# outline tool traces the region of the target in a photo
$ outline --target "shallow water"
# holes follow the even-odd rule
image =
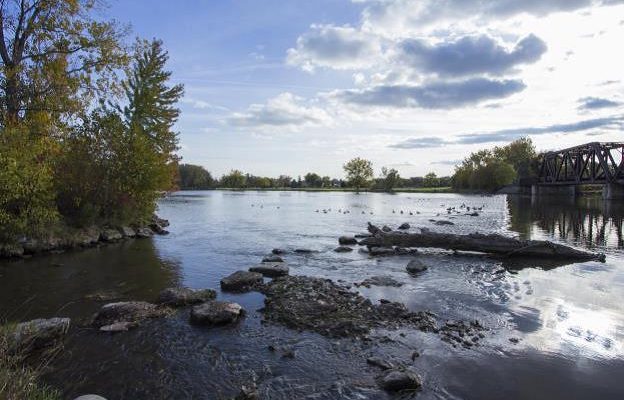
[[[366,364],[366,358],[375,354],[411,366],[423,376],[424,390],[405,398],[499,399],[504,397],[526,399],[619,399],[624,397],[624,280],[623,204],[594,199],[534,201],[529,197],[493,196],[489,197],[448,194],[381,194],[211,191],[178,193],[160,202],[159,214],[171,221],[170,235],[57,255],[0,263],[0,316],[15,321],[40,317],[69,316],[74,322],[63,353],[54,362],[44,379],[63,390],[67,397],[93,392],[112,399],[224,399],[236,395],[241,385],[256,381],[262,398],[281,399],[376,399],[393,398],[378,390],[374,380],[379,370]],[[218,289],[220,278],[234,271],[251,267],[275,246],[285,249],[306,248],[316,252],[285,255],[293,274],[319,276],[354,283],[376,275],[388,275],[405,284],[401,288],[377,287],[358,289],[373,300],[384,298],[404,302],[412,311],[430,310],[443,319],[478,320],[491,329],[480,345],[471,349],[454,348],[434,334],[404,329],[397,331],[374,331],[374,341],[338,340],[261,323],[263,296],[255,292],[241,295],[220,293],[219,298],[237,301],[249,312],[242,322],[232,327],[207,328],[188,325],[188,308],[167,319],[151,321],[128,333],[112,335],[98,333],[86,325],[99,306],[114,299],[154,300],[161,289],[174,285]],[[409,256],[370,258],[358,252],[334,253],[338,235],[364,232],[367,221],[396,227],[402,222],[443,232],[495,232],[527,238],[545,238],[606,253],[608,262],[556,263],[543,260],[502,261],[479,255],[426,250],[418,257],[431,267],[416,278],[404,272]],[[447,213],[446,207],[483,207],[478,217]],[[453,226],[435,226],[429,219],[451,219]],[[285,348],[295,350],[295,358],[281,357]],[[275,353],[267,349],[269,343],[279,348]],[[421,356],[411,361],[413,350]]]

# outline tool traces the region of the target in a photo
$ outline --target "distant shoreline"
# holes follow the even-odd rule
[[[178,189],[181,191],[209,191],[213,190],[234,191],[290,191],[295,192],[299,191],[304,192],[356,192],[356,189],[352,188],[222,188],[203,189],[198,189],[190,188]],[[437,187],[435,188],[397,188],[390,192],[382,190],[372,189],[360,189],[359,192],[366,193],[390,193],[388,194],[397,193],[459,193],[451,187]]]

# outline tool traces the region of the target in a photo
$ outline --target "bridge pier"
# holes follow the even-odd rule
[[[603,186],[602,196],[604,200],[624,200],[624,185],[620,184],[610,183]]]
[[[576,186],[574,185],[532,185],[531,190],[532,196],[558,196],[575,197],[577,193]]]

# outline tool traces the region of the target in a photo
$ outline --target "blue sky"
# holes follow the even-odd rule
[[[423,175],[428,172],[451,173],[453,163],[478,148],[497,146],[527,133],[541,150],[593,141],[622,140],[624,123],[624,91],[621,40],[624,35],[624,1],[616,0],[487,1],[481,0],[312,0],[215,1],[113,0],[105,14],[131,26],[133,36],[162,38],[170,54],[170,65],[175,81],[184,83],[186,89],[178,129],[181,135],[181,154],[186,162],[200,164],[218,176],[233,168],[260,175],[302,175],[309,171],[340,177],[344,161],[356,156],[370,158],[378,171],[384,166],[397,168],[403,176]]]

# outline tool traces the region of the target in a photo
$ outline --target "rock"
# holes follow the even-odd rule
[[[0,244],[0,257],[4,258],[8,258],[21,257],[24,255],[24,249],[22,245],[16,244]]]
[[[165,235],[169,233],[167,230],[165,230],[163,226],[156,222],[153,222],[148,225],[148,227],[155,233],[161,235]]]
[[[409,223],[406,222],[402,224],[397,228],[401,230],[407,230],[411,228],[409,227],[411,227]]]
[[[255,383],[253,383],[249,385],[242,385],[240,391],[234,399],[235,400],[258,400],[259,398],[259,394],[256,387]]]
[[[100,239],[103,241],[108,242],[112,242],[117,241],[122,239],[122,235],[118,230],[114,229],[104,229],[100,234]]]
[[[395,255],[395,251],[393,248],[385,247],[371,247],[369,250],[369,255],[374,256],[380,256]]]
[[[452,221],[444,220],[438,220],[434,222],[436,226],[437,225],[439,226],[448,225],[455,225]]]
[[[98,243],[100,239],[100,233],[97,227],[92,227],[81,230],[74,235],[74,240],[75,244],[81,246],[85,247],[89,247],[94,245]]]
[[[416,274],[421,273],[428,269],[428,267],[419,260],[412,260],[407,264],[406,268],[407,272],[411,273],[412,274]]]
[[[359,284],[366,287],[375,286],[382,286],[399,287],[403,285],[403,283],[399,282],[392,278],[388,276],[374,276],[364,280]]]
[[[162,227],[168,227],[170,224],[168,220],[159,217],[155,214],[153,214],[152,217],[151,221],[161,226]]]
[[[219,325],[236,322],[244,312],[244,311],[238,303],[218,301],[213,300],[199,305],[194,306],[191,310],[190,319],[192,323],[207,325]]]
[[[136,234],[135,230],[128,226],[123,226],[119,228],[119,229],[121,233],[124,237],[129,237],[131,238],[136,236]]]
[[[97,301],[112,301],[124,297],[119,293],[113,290],[101,290],[88,294],[84,297],[86,300]]]
[[[257,265],[250,268],[249,269],[250,272],[254,272],[259,273],[267,277],[272,277],[284,276],[289,274],[289,267],[285,263],[281,262],[273,263],[262,263]]]
[[[391,228],[386,225],[385,225],[382,227],[382,231],[385,232],[391,232],[392,230]]]
[[[75,400],[105,400],[107,399],[98,395],[90,394],[87,395],[82,395],[74,399]]]
[[[285,253],[285,251],[283,249],[275,248],[273,249],[272,250],[272,254],[276,255],[280,255]]]
[[[11,348],[15,351],[22,351],[27,352],[49,346],[55,343],[67,333],[70,325],[70,318],[51,318],[49,319],[37,319],[17,324],[11,333],[10,342],[11,340]]]
[[[339,237],[338,241],[340,245],[355,245],[357,244],[357,240],[355,237],[347,236],[342,236],[340,237]]]
[[[216,291],[209,289],[200,289],[178,288],[166,288],[159,294],[158,303],[178,307],[199,303],[214,299],[216,298]]]
[[[270,254],[263,257],[262,262],[284,262],[283,258],[281,256],[274,254]]]
[[[303,254],[307,254],[315,252],[314,251],[314,250],[302,248],[299,248],[294,250],[295,253]]]
[[[407,370],[389,369],[378,378],[380,387],[385,390],[390,392],[394,392],[406,390],[415,390],[421,388],[422,384],[422,381],[419,375],[413,371]]]
[[[93,326],[100,327],[110,325],[120,322],[138,322],[145,319],[160,317],[168,314],[170,310],[164,307],[160,307],[154,304],[142,301],[129,301],[125,302],[117,302],[104,305],[95,316],[93,322]]]
[[[120,332],[125,332],[138,326],[138,322],[117,322],[112,324],[108,325],[101,326],[99,329],[100,331],[105,332],[115,333]]]
[[[372,237],[372,235],[367,233],[363,233],[361,234],[357,234],[353,236],[357,239],[359,238],[362,239],[360,238],[365,238]]]
[[[368,364],[381,368],[382,370],[386,370],[393,369],[394,365],[391,363],[382,359],[379,357],[370,357],[366,360]]]
[[[468,213],[466,215],[475,217],[480,215],[479,214],[479,213],[475,211],[476,212]]]
[[[154,234],[154,233],[150,228],[146,227],[141,227],[136,230],[136,237],[139,238],[151,238]]]
[[[350,247],[346,246],[340,246],[334,249],[335,252],[350,252],[354,250]]]
[[[251,290],[255,286],[263,282],[263,278],[262,274],[257,272],[243,271],[238,271],[222,279],[220,283],[222,290],[242,292]]]

